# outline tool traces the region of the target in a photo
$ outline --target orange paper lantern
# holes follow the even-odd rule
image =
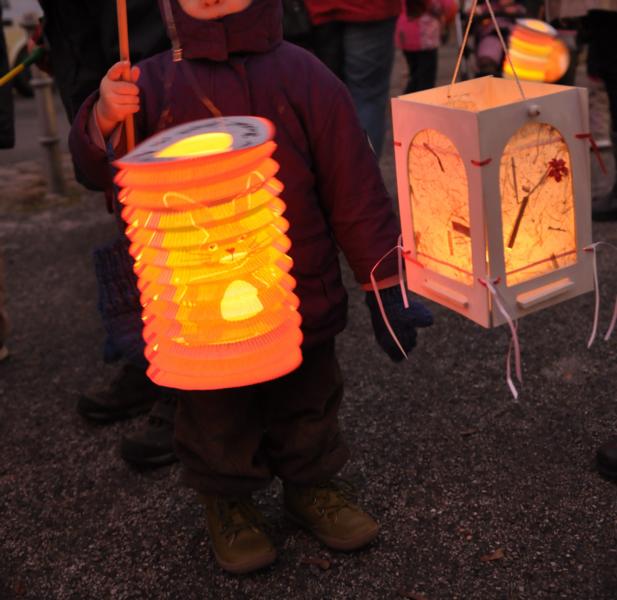
[[[550,25],[544,21],[533,19],[518,19],[509,39],[509,52],[512,66],[508,60],[504,59],[503,69],[504,77],[514,78],[512,67],[513,65],[520,79],[532,81],[554,82],[560,79],[568,69],[569,63],[569,52],[565,44],[557,38],[557,31]]]
[[[121,202],[141,297],[149,377],[159,385],[184,389],[215,389],[244,386],[280,377],[298,367],[302,360],[299,301],[293,291],[296,281],[288,274],[293,263],[287,253],[292,243],[285,234],[290,224],[282,217],[286,204],[278,197],[284,187],[275,177],[279,166],[271,157],[275,147],[272,123],[257,117],[226,117],[186,123],[153,136],[117,162]]]

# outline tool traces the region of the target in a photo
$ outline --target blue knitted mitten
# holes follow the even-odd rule
[[[379,291],[383,306],[391,326],[405,352],[411,351],[416,345],[417,332],[415,328],[427,327],[433,324],[433,316],[429,309],[419,302],[409,301],[409,308],[405,308],[400,286],[393,286]],[[376,340],[393,362],[401,362],[404,357],[387,328],[381,314],[375,293],[371,291],[366,293],[365,301],[370,311],[371,320]]]

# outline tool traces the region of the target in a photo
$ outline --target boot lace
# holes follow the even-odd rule
[[[350,483],[344,480],[337,480],[336,482],[331,480],[314,486],[312,490],[313,494],[312,503],[316,508],[319,514],[326,517],[331,518],[336,522],[341,511],[346,508],[356,511],[354,489]]]
[[[258,533],[263,531],[265,524],[265,520],[262,514],[258,510],[250,497],[236,497],[232,498],[221,498],[217,500],[216,506],[221,519],[221,534],[228,538],[228,544],[231,546],[239,533],[246,530],[252,530]]]

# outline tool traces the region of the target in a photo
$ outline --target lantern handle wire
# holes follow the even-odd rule
[[[116,0],[117,19],[120,60],[127,63],[123,73],[123,80],[130,82],[131,80],[130,49],[128,31],[128,22],[126,0]],[[126,141],[127,151],[133,150],[135,144],[135,137],[133,115],[129,114],[125,119]]]
[[[473,0],[465,32],[458,55],[457,60],[452,78],[448,89],[447,96],[449,99],[451,96],[451,89],[455,82],[459,72],[463,56],[467,43],[473,19],[474,19],[475,13],[477,6],[478,0]]]
[[[583,249],[593,253],[593,273],[595,297],[594,319],[591,333],[587,345],[588,350],[592,345],[596,338],[599,320],[600,304],[600,297],[599,282],[597,266],[597,248],[601,245],[605,245],[617,250],[617,246],[609,243],[600,241],[591,244]],[[609,327],[604,337],[605,342],[609,340],[617,323],[617,299],[616,297],[613,313]]]
[[[478,0],[473,0],[463,40],[460,47],[454,72],[448,89],[447,96],[449,99],[451,96],[451,91],[458,75],[464,51],[467,44],[471,28],[472,22],[475,16]],[[504,40],[494,12],[490,0],[485,0],[488,10],[506,58],[514,75],[515,80],[523,101],[527,99],[517,73],[511,60],[510,54]]]
[[[517,73],[511,60],[510,54],[501,32],[501,30],[497,22],[496,17],[491,4],[489,0],[485,0],[488,9],[499,39],[506,58],[509,64],[515,79],[518,88],[522,98],[526,101],[526,97]]]

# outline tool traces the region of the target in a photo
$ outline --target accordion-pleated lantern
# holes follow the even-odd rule
[[[548,23],[535,19],[518,19],[508,41],[511,64],[507,57],[503,60],[503,69],[504,77],[514,78],[513,66],[519,78],[531,81],[554,82],[560,79],[567,71],[570,61],[569,51],[564,42],[557,37],[557,31]]]
[[[275,379],[297,368],[302,362],[299,299],[293,292],[296,282],[289,274],[293,262],[287,254],[292,243],[285,234],[290,225],[282,215],[286,207],[279,195],[284,187],[275,177],[279,166],[272,158],[274,129],[270,121],[255,117],[224,117],[197,121],[177,126],[151,137],[115,163],[119,170],[116,178],[122,210],[141,299],[146,358],[149,362],[148,377],[158,385],[182,389],[202,390],[240,387]]]
[[[591,210],[588,118],[586,89],[522,81],[520,89],[513,80],[486,77],[397,97],[392,102],[395,154],[399,202],[409,289],[455,310],[487,328],[505,323],[506,317],[495,302],[486,282],[493,283],[509,315],[514,319],[593,290],[593,256],[584,250],[591,242]]]

